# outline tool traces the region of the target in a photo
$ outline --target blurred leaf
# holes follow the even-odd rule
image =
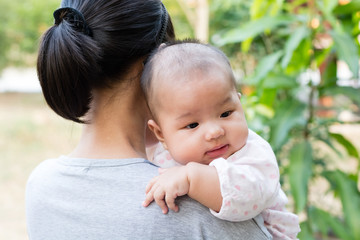
[[[323,5],[321,9],[327,14],[330,14],[333,10],[338,4],[338,0],[325,0],[321,1],[316,1],[316,3],[324,3],[321,5]]]
[[[324,237],[328,236],[329,230],[331,229],[335,234],[343,240],[353,240],[353,238],[348,232],[348,230],[344,223],[342,222],[338,219],[327,212],[318,208],[312,208],[309,212],[309,217],[311,218],[311,222],[321,231]]]
[[[325,48],[320,51],[315,51],[314,56],[315,56],[316,66],[321,67],[322,64],[328,61],[328,58],[332,58],[332,59],[336,58],[336,55],[333,50],[332,52],[332,47],[329,46],[328,48]]]
[[[274,119],[272,120],[270,136],[270,143],[273,148],[277,150],[284,144],[291,135],[289,133],[292,128],[297,125],[301,125],[305,124],[304,112],[306,107],[305,105],[299,102],[293,100],[288,102],[283,102],[278,106],[276,108]]]
[[[262,115],[268,118],[272,118],[274,115],[274,110],[271,108],[263,104],[256,104],[254,108],[255,108],[255,111],[261,115]]]
[[[281,15],[283,16],[271,17],[264,17],[260,19],[249,22],[238,28],[234,28],[220,34],[223,36],[217,34],[213,37],[213,41],[216,45],[221,46],[225,45],[225,44],[241,42],[249,38],[253,38],[262,33],[267,29],[273,29],[280,25],[285,25],[292,22],[296,19],[291,16]]]
[[[297,80],[292,77],[287,75],[281,74],[269,74],[263,81],[262,83],[262,87],[266,89],[288,89],[297,87],[298,85],[296,81]]]
[[[345,96],[349,98],[357,104],[360,105],[360,89],[356,89],[352,87],[347,87],[337,86],[333,86],[335,87],[320,88],[320,95],[323,96],[334,96],[340,94]]]
[[[358,159],[359,161],[359,154],[354,145],[342,135],[341,134],[333,133],[329,133],[330,136],[334,139],[346,149],[348,154]]]
[[[271,70],[273,70],[276,64],[279,60],[283,53],[281,50],[277,52],[276,52],[265,57],[261,59],[257,66],[255,70],[255,75],[252,79],[252,83],[250,84],[258,84],[258,82],[264,78]]]
[[[261,18],[262,17],[266,14],[267,10],[267,8],[269,5],[269,1],[257,0],[253,0],[252,4],[250,8],[250,15],[252,20]],[[265,2],[266,4],[266,5],[264,4]]]
[[[357,182],[343,172],[338,170],[330,171],[322,173],[329,181],[334,189],[334,190],[338,192],[341,200],[344,214],[345,222],[348,227],[348,233],[353,237],[348,239],[360,239],[360,194],[357,188]]]
[[[278,15],[282,8],[284,3],[284,0],[276,0],[272,5],[270,9],[270,16],[274,16]]]
[[[295,208],[297,213],[301,212],[305,207],[307,202],[308,190],[308,183],[311,175],[312,169],[312,148],[309,142],[305,140],[301,142],[294,145],[290,151],[289,158],[290,162],[289,167],[289,178],[290,180],[291,192],[294,197],[295,203]]]
[[[278,89],[272,88],[264,88],[263,91],[258,91],[258,95],[259,93],[261,96],[259,100],[259,104],[260,103],[266,106],[267,106],[272,109],[273,113],[274,111],[273,107],[275,102],[277,101],[277,95]],[[271,119],[273,117],[272,115]]]
[[[247,53],[249,50],[251,46],[251,44],[253,40],[253,38],[248,38],[248,39],[243,41],[241,45],[242,52]]]
[[[302,6],[308,3],[308,0],[296,0],[292,1],[285,1],[287,2],[286,5],[287,5],[286,8],[289,12],[296,12],[297,9]]]
[[[340,15],[341,14],[351,14],[357,11],[360,11],[360,1],[358,0],[353,0],[348,3],[349,4],[343,5],[339,5],[334,9],[333,13],[336,14]]]
[[[323,63],[321,67],[320,65],[320,70],[322,67],[321,76],[323,85],[327,87],[334,86],[338,85],[337,84],[337,66],[336,59],[334,55],[330,55]]]
[[[269,1],[257,0],[253,0],[250,10],[251,19],[253,20],[258,19],[262,17],[267,15],[272,16],[276,16],[280,10],[283,4],[283,1],[285,0],[275,0]]]
[[[284,53],[284,57],[282,59],[281,64],[282,68],[286,68],[291,59],[292,56],[294,51],[296,50],[299,45],[301,41],[309,35],[309,31],[308,27],[304,26],[300,26],[302,27],[297,28],[295,32],[292,34],[290,36],[288,40],[285,45]]]
[[[297,235],[298,239],[305,240],[315,240],[315,239],[312,235],[312,231],[313,230],[309,229],[309,224],[307,222],[303,222],[300,224],[301,232]]]
[[[321,232],[323,236],[327,236],[330,229],[330,227],[327,221],[327,218],[333,216],[328,216],[325,214],[322,213],[324,212],[315,207],[311,207],[309,210],[309,218],[311,219],[311,223],[313,227],[313,230],[317,232],[318,231],[320,231]]]
[[[330,33],[334,41],[334,45],[339,59],[344,60],[353,74],[354,77],[357,78],[359,74],[359,63],[358,48],[353,39],[346,33],[339,33],[335,31],[333,31]]]
[[[318,134],[314,135],[315,138],[320,141],[326,144],[327,145],[340,157],[342,156],[341,152],[336,148],[330,140],[329,138],[325,138]]]
[[[305,71],[309,68],[312,56],[311,54],[312,44],[312,40],[309,38],[305,38],[299,45],[297,49],[293,53],[293,55],[286,69],[285,73],[290,74],[288,73],[294,74],[298,74]]]

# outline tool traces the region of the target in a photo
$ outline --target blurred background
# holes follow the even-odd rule
[[[172,17],[178,38],[194,37],[221,48],[229,57],[238,82],[249,127],[269,141],[277,156],[282,177],[282,185],[290,200],[288,208],[300,216],[302,230],[299,239],[360,239],[360,185],[359,181],[360,121],[359,40],[360,0],[248,0],[163,0]],[[52,12],[61,4],[59,0],[0,0],[0,213],[0,239],[27,239],[24,201],[26,181],[33,168],[43,160],[70,152],[78,140],[81,126],[62,119],[54,114],[45,104],[35,71],[36,53],[40,36],[53,22]]]

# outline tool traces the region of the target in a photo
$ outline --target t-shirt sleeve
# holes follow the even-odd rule
[[[227,159],[219,158],[209,164],[215,167],[219,177],[221,192],[223,199],[222,206],[219,212],[210,210],[212,214],[219,218],[230,221],[241,221],[250,219],[256,216],[265,209],[271,207],[280,190],[279,175],[279,170],[275,156],[269,144],[264,140],[254,133],[250,132],[249,138],[245,146],[239,151],[235,153]]]

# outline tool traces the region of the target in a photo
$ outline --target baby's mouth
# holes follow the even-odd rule
[[[213,159],[218,158],[224,156],[227,151],[228,151],[229,147],[229,145],[227,144],[223,145],[221,145],[213,148],[213,149],[210,150],[205,153],[206,155]]]

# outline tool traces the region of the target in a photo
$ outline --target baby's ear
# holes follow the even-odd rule
[[[161,45],[160,43],[159,49],[161,49],[165,47],[166,47],[166,43],[162,43]]]
[[[242,95],[240,92],[237,93],[239,98],[240,100]]]
[[[163,144],[164,144],[164,139],[163,134],[159,125],[152,119],[151,118],[148,122],[149,129],[153,132],[158,140]]]

